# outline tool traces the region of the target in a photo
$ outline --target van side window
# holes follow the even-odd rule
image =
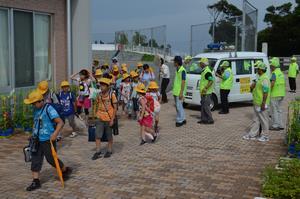
[[[252,65],[251,60],[236,60],[236,75],[241,75],[252,74]]]

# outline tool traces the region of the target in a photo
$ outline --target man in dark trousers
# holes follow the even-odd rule
[[[168,101],[166,91],[167,88],[170,80],[170,73],[169,68],[165,63],[163,58],[160,58],[160,75],[162,79],[161,86],[162,102],[163,103],[167,103]]]

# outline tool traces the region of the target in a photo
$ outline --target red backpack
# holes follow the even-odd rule
[[[150,111],[150,113],[154,112],[154,100],[152,96],[150,95],[146,95],[146,99],[147,101],[146,106],[146,110],[149,111]]]

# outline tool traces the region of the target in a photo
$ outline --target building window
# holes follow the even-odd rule
[[[51,64],[51,19],[50,15],[33,12],[22,11],[11,9],[0,8],[0,28],[1,32],[0,37],[0,87],[1,91],[14,87],[18,88],[23,87],[29,87],[33,86],[38,82],[44,80],[50,80],[52,71]],[[9,47],[13,45],[13,49]],[[15,73],[11,74],[12,70]]]
[[[8,18],[9,20],[8,10],[2,9],[0,9],[0,28],[1,32],[0,37],[0,82],[0,88],[5,89],[7,89],[10,85],[10,73],[9,60],[10,56],[9,51],[9,29]]]

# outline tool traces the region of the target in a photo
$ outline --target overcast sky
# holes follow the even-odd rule
[[[167,25],[167,40],[172,46],[174,51],[183,52],[189,50],[190,26],[193,24],[205,23],[210,21],[210,16],[206,8],[208,4],[212,4],[217,2],[217,0],[92,0],[92,26],[93,40],[97,37],[108,38],[112,38],[113,33],[118,30],[138,29],[162,25]],[[285,0],[248,0],[259,10],[258,21],[259,30],[267,26],[263,21],[266,8],[271,5],[280,5],[289,2],[294,2],[294,0],[289,1]],[[228,1],[241,9],[242,5],[242,0],[230,0]]]

